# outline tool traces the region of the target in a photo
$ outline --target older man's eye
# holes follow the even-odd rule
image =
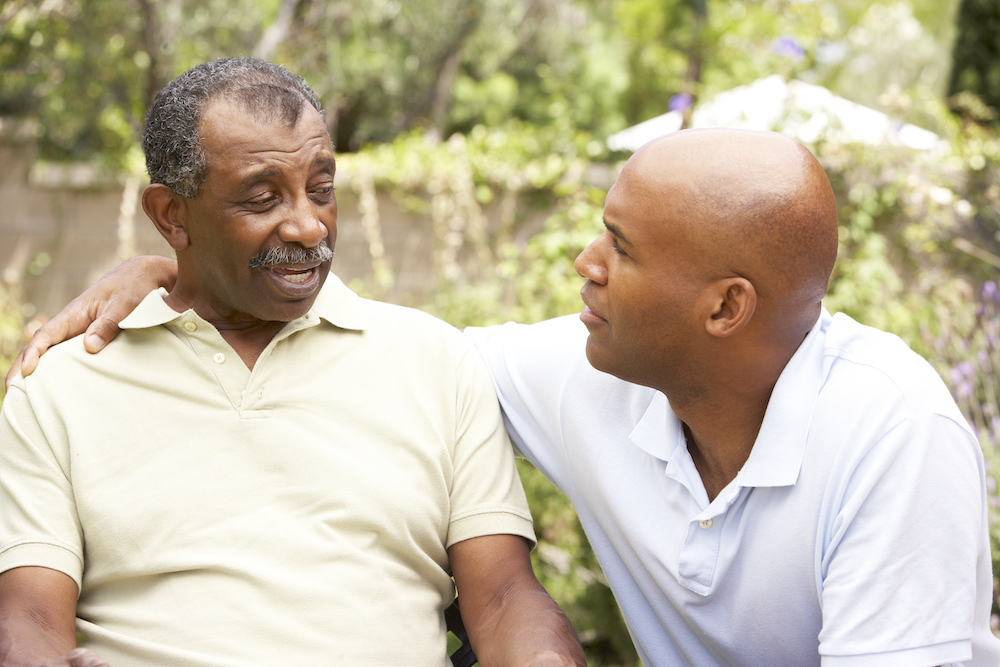
[[[251,199],[246,202],[247,205],[258,208],[266,207],[276,202],[277,198],[274,194],[269,193]]]
[[[312,190],[312,195],[315,201],[322,203],[326,203],[330,201],[336,189],[331,185],[328,186],[317,187]]]

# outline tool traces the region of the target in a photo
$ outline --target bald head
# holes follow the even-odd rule
[[[606,230],[576,258],[576,271],[587,279],[580,293],[585,305],[580,317],[590,333],[585,351],[592,366],[627,381],[652,387],[666,394],[672,410],[685,422],[699,453],[717,446],[733,448],[722,481],[730,480],[749,453],[776,381],[818,318],[838,245],[836,205],[828,179],[816,159],[802,145],[775,133],[715,129],[681,131],[651,142],[631,157],[606,199],[603,216]]]
[[[629,160],[615,188],[642,207],[652,219],[663,219],[663,224],[680,225],[691,254],[710,272],[743,276],[752,282],[760,300],[758,306],[785,319],[804,308],[810,311],[803,319],[814,322],[837,256],[837,216],[835,200],[827,176],[815,157],[799,143],[778,133],[723,129],[678,131],[647,144]]]

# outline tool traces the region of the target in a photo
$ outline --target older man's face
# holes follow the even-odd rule
[[[332,251],[336,238],[337,206],[333,186],[335,167],[333,148],[321,116],[307,104],[294,128],[281,121],[261,122],[227,100],[211,103],[205,110],[200,129],[201,143],[207,158],[207,174],[201,194],[186,201],[189,264],[194,275],[189,277],[190,305],[206,319],[241,324],[290,321],[304,314],[311,306],[330,269],[330,254],[322,251],[324,245]]]

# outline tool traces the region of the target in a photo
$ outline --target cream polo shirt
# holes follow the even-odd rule
[[[80,587],[78,628],[89,645],[116,667],[288,665],[298,667],[341,665],[448,665],[442,611],[454,596],[446,547],[474,536],[509,533],[534,539],[530,517],[486,369],[470,344],[454,328],[421,312],[358,298],[331,275],[310,313],[290,323],[271,341],[251,372],[211,325],[189,310],[181,315],[164,304],[162,292],[153,292],[122,324],[123,331],[99,356],[85,353],[80,337],[50,351],[32,376],[15,380],[0,414],[0,571],[26,565],[51,567],[72,576]]]
[[[914,667],[949,664],[983,667],[1000,666],[1000,642],[989,631],[989,615],[993,589],[982,450],[935,370],[895,337],[825,311],[779,377],[748,461],[735,479],[710,502],[687,448],[681,424],[663,394],[595,370],[584,354],[587,331],[576,315],[528,326],[512,325],[467,331],[488,363],[514,444],[571,498],[626,619],[644,665],[648,667],[811,667]]]

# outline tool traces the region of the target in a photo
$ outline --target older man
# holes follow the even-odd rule
[[[585,308],[579,317],[469,331],[490,369],[516,446],[571,498],[621,606],[644,665],[925,666],[955,664],[996,667],[1000,662],[1000,644],[988,627],[992,588],[982,455],[977,442],[935,371],[897,338],[824,311],[821,304],[837,252],[837,206],[822,167],[804,147],[778,134],[722,130],[678,132],[649,144],[632,157],[606,198],[605,231],[577,259]],[[65,314],[27,350],[29,362],[67,327],[82,332],[84,316]],[[99,323],[90,333],[105,339],[122,307],[111,303],[116,315]],[[94,290],[94,303],[105,303],[108,285]]]
[[[33,377],[13,383],[0,417],[0,657],[5,665],[147,665],[448,665],[442,612],[454,596],[451,573],[462,593],[462,610],[473,646],[484,663],[510,665],[583,665],[582,651],[568,622],[537,582],[527,559],[532,526],[487,374],[475,350],[457,331],[419,312],[361,300],[328,274],[336,233],[333,149],[315,97],[303,80],[276,66],[253,59],[226,59],[193,68],[163,89],[147,117],[144,145],[152,183],[143,194],[143,208],[177,253],[177,277],[169,292],[155,290],[121,323],[124,333],[99,357],[88,356],[79,341],[57,348]],[[79,632],[88,651],[73,650]]]

